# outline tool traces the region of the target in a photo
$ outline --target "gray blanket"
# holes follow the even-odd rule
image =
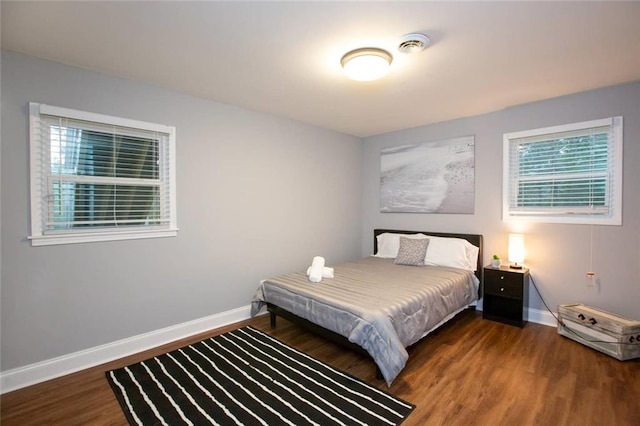
[[[473,272],[454,268],[426,266],[420,267],[395,265],[392,260],[372,257],[337,265],[334,269],[334,278],[325,278],[319,283],[311,283],[304,272],[288,274],[264,280],[258,289],[252,301],[252,316],[257,314],[267,302],[271,303],[323,327],[342,335],[367,350],[377,364],[389,386],[406,364],[408,354],[405,348],[416,342],[442,323],[477,300],[477,289],[478,281]]]

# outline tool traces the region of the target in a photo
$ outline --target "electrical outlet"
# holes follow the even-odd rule
[[[586,275],[586,283],[587,287],[594,287],[595,285],[596,280],[596,276],[594,272],[587,272]]]

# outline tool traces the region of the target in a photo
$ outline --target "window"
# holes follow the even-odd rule
[[[576,223],[622,225],[622,155],[623,145],[622,116],[604,119],[540,129],[504,134],[503,220],[523,218],[532,221],[552,223]]]
[[[173,236],[177,235],[175,177],[175,128],[166,126],[78,111],[31,102],[30,113],[31,241],[33,246],[85,242]]]

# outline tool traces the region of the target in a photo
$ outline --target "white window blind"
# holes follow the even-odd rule
[[[504,184],[503,219],[527,218],[534,221],[556,223],[595,223],[621,225],[622,169],[622,116],[605,119],[506,134],[504,136]]]
[[[32,245],[41,245],[122,239],[176,236],[175,175],[175,129],[172,127],[32,103],[30,107],[31,141],[30,149],[31,159]]]

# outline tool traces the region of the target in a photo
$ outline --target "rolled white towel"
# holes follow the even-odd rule
[[[334,278],[334,268],[325,266],[323,269],[322,274],[322,278]],[[307,270],[307,276],[311,275],[310,274],[311,268],[310,266]]]
[[[309,281],[319,283],[322,279],[322,275],[325,263],[325,259],[320,256],[315,256],[313,259],[312,264],[310,268],[309,275]]]

